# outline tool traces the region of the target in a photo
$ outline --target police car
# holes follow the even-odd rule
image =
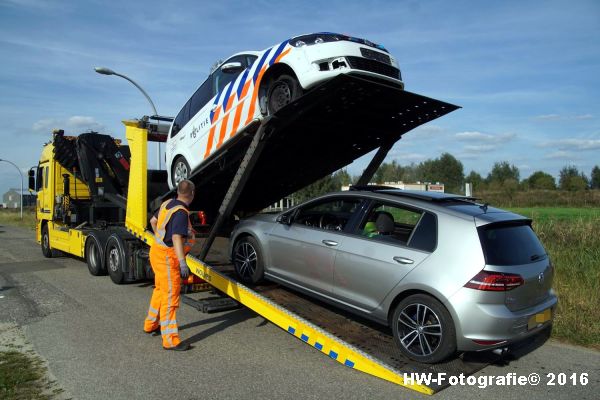
[[[404,88],[397,61],[384,47],[366,40],[336,33],[317,33],[298,36],[284,41],[260,52],[250,51],[235,54],[219,65],[186,103],[173,121],[167,140],[166,153],[167,167],[170,188],[175,187],[178,182],[191,176],[191,172],[222,149],[235,142],[236,134],[241,132],[253,122],[274,113],[315,86],[340,74],[358,74],[366,78],[385,82],[400,89]]]

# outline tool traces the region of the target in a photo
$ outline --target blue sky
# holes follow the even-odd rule
[[[19,165],[25,171],[37,163],[42,144],[50,139],[52,128],[62,128],[73,135],[91,129],[125,138],[121,120],[151,113],[147,102],[133,86],[120,78],[94,74],[93,66],[107,66],[138,81],[151,96],[161,115],[174,115],[207,75],[215,60],[243,50],[260,50],[297,34],[322,31],[347,33],[383,44],[398,59],[407,90],[460,105],[464,108],[409,133],[392,149],[386,161],[396,160],[402,164],[422,161],[448,151],[463,162],[466,174],[472,169],[485,176],[495,161],[508,161],[519,167],[522,179],[541,169],[556,176],[564,165],[576,165],[589,176],[592,166],[600,164],[600,1],[352,1],[199,1],[116,1],[0,0],[0,156]],[[12,166],[0,162],[0,193],[18,185],[18,174]],[[362,158],[349,167],[350,173],[359,174],[369,160]]]

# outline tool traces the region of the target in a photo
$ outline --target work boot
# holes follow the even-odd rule
[[[166,348],[168,347],[163,347],[164,350],[181,351],[186,351],[190,349],[192,347],[187,343],[182,342],[177,345],[177,346]]]
[[[149,332],[147,331],[145,331],[143,332],[149,335],[154,337],[156,336],[160,336],[161,334],[161,332],[160,327],[157,328]]]

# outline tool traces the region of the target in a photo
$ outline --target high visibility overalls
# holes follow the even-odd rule
[[[187,256],[195,241],[194,234],[189,218],[189,211],[181,205],[177,205],[167,210],[167,205],[171,200],[162,203],[158,213],[157,231],[155,237],[155,241],[150,250],[150,261],[155,277],[155,284],[147,316],[144,323],[144,331],[151,332],[158,328],[160,318],[160,325],[163,347],[168,348],[177,346],[180,342],[176,317],[176,312],[180,303],[181,278],[178,259],[174,247],[170,247],[165,244],[166,227],[172,216],[179,210],[185,210],[188,215],[188,235],[184,245],[184,252]]]

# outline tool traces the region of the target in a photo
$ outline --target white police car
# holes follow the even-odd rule
[[[384,47],[366,40],[335,33],[317,33],[298,36],[284,41],[261,52],[251,51],[235,54],[219,65],[186,103],[173,121],[167,141],[166,156],[170,188],[175,187],[178,182],[189,177],[190,173],[226,145],[232,144],[237,133],[242,131],[253,121],[274,113],[316,85],[343,73],[355,73],[367,78],[383,81],[404,88],[397,62]]]

